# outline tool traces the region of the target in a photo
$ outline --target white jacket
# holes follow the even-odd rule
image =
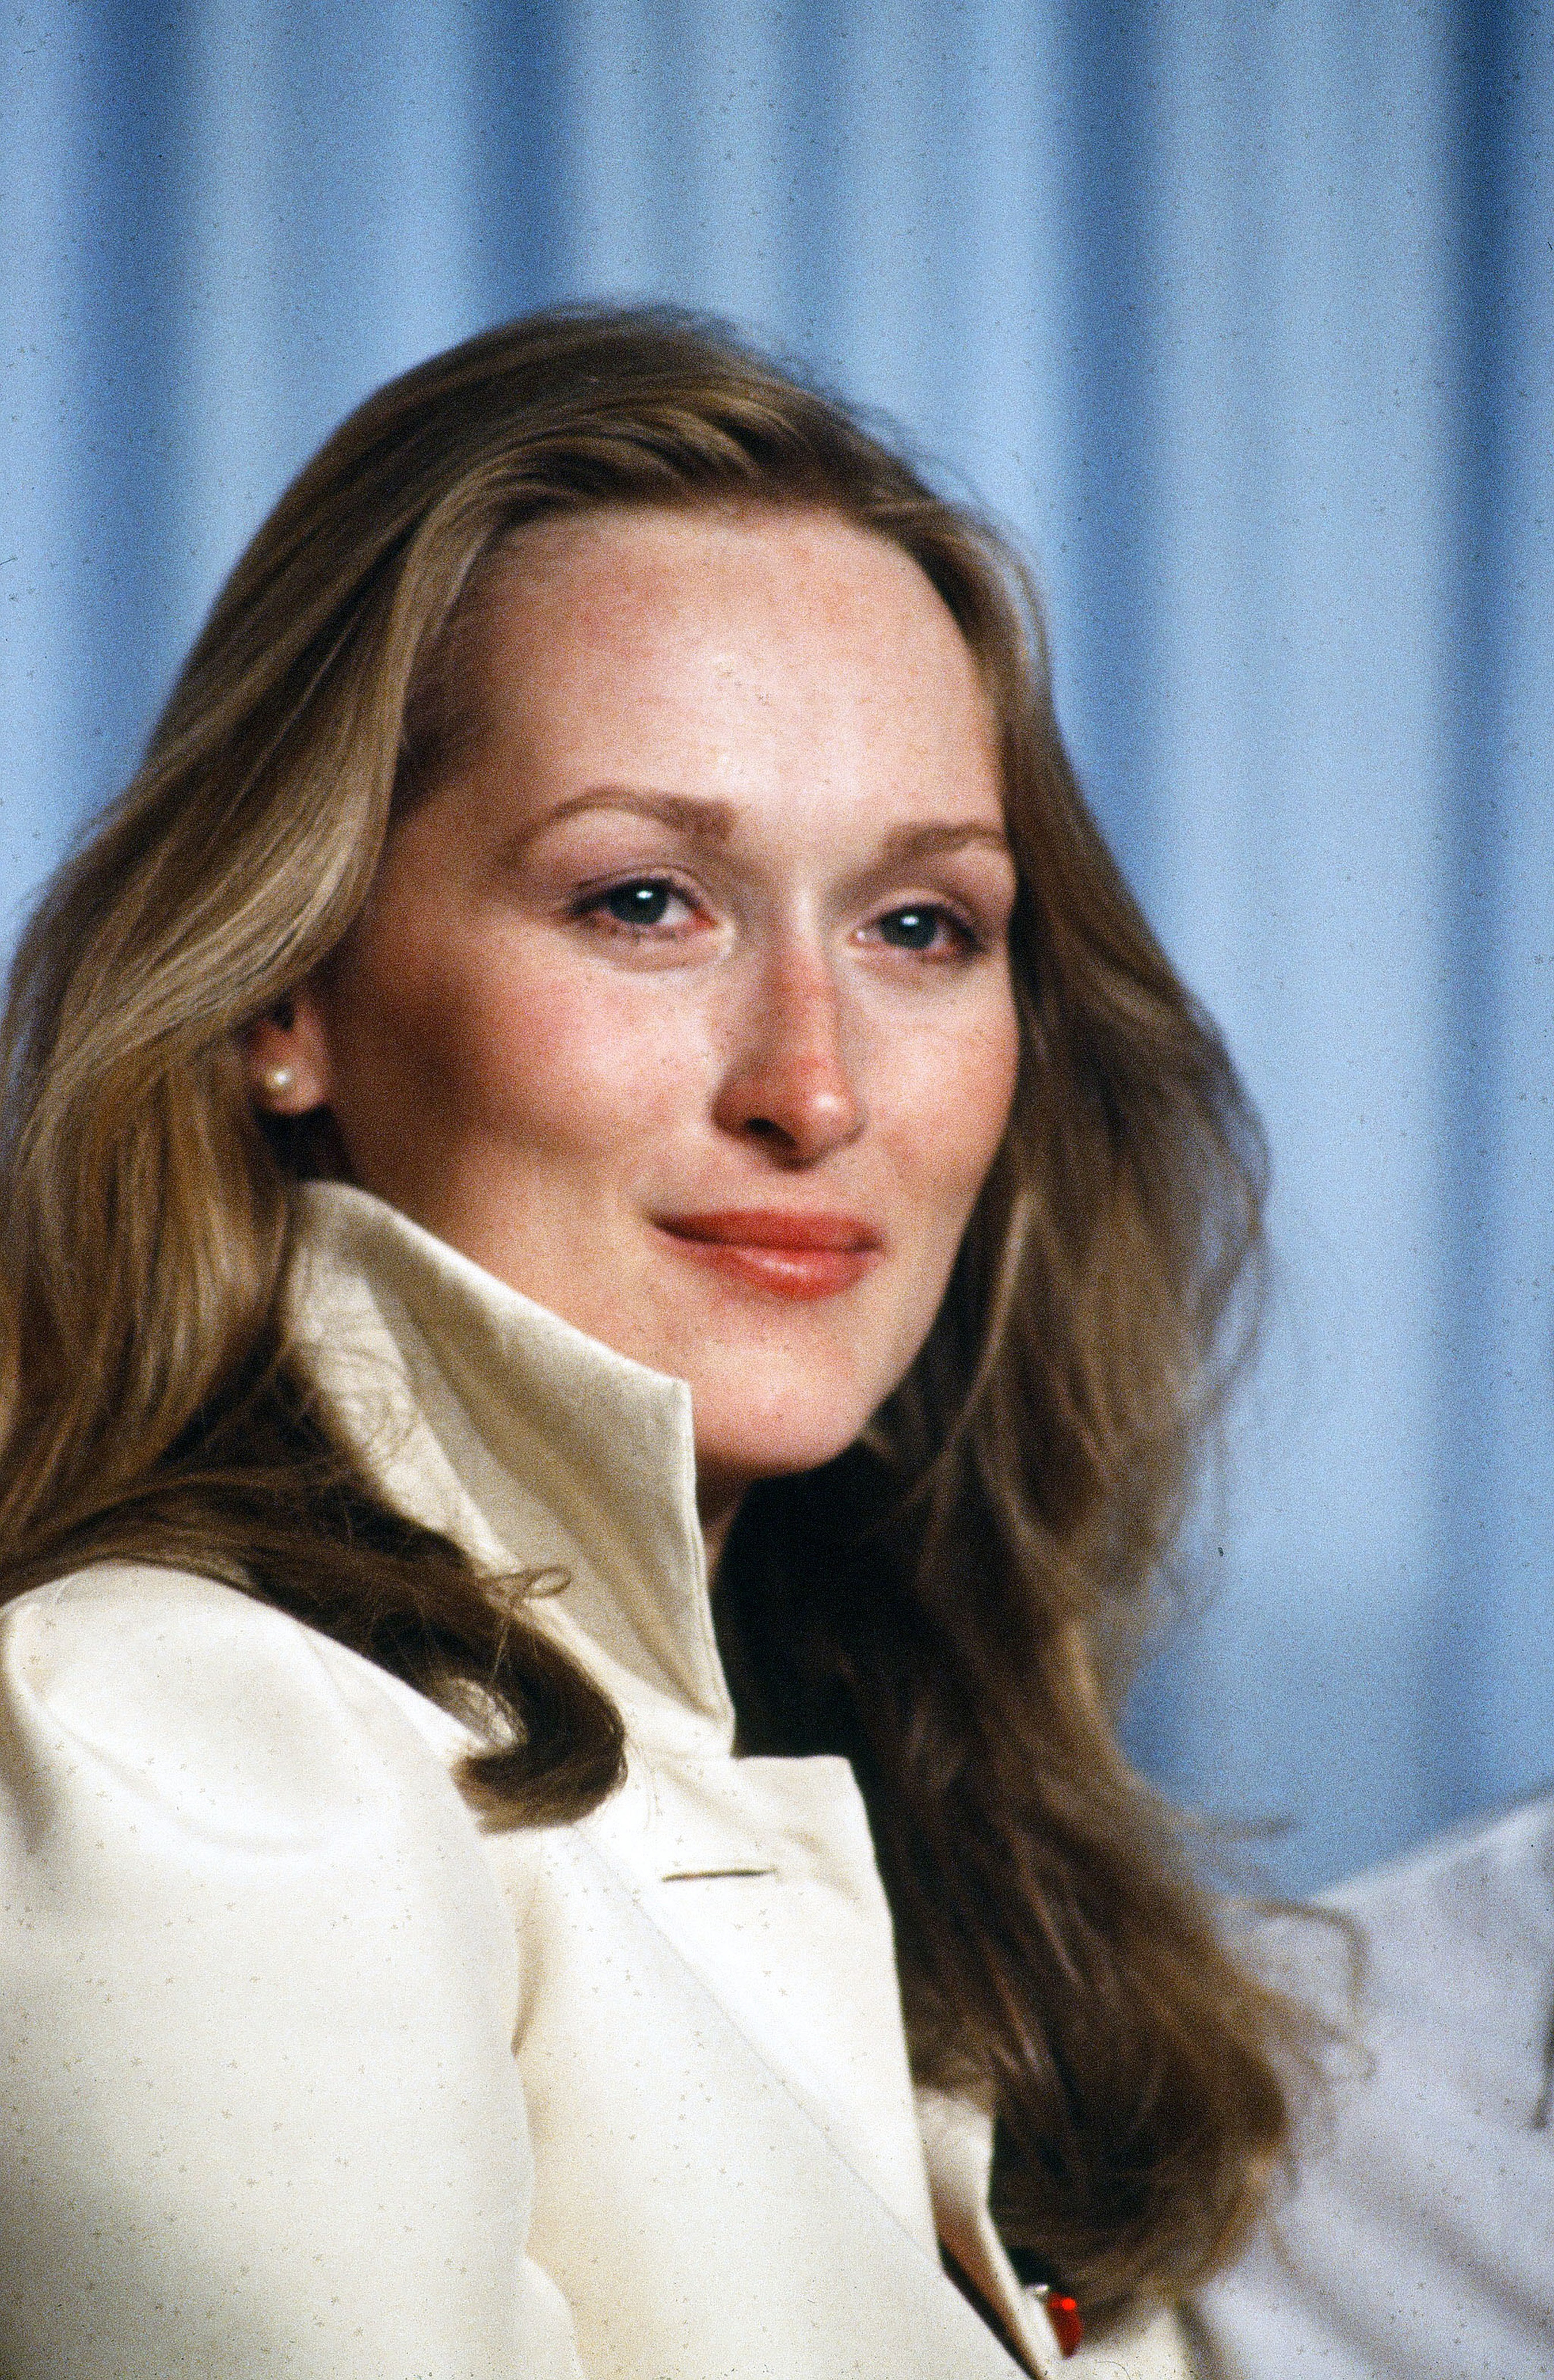
[[[314,1372],[382,1493],[498,1571],[552,1565],[567,1583],[532,1609],[616,1701],[629,1730],[629,1780],[595,1815],[567,1828],[482,1832],[449,1777],[468,1734],[425,1698],[298,1622],[225,1587],[159,1569],[104,1563],[22,1597],[0,1615],[0,2364],[6,2380],[994,2380],[1015,2367],[940,2269],[935,2224],[1040,2372],[1168,2380],[1189,2370],[1170,2315],[1062,2363],[1040,2307],[1022,2294],[986,2214],[990,2126],[974,2108],[911,2092],[887,1911],[858,1791],[844,1761],[733,1758],[733,1712],[716,1653],[695,1501],[688,1390],[601,1348],[359,1191],[315,1187],[293,1295]]]

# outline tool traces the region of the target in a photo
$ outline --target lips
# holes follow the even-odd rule
[[[762,1209],[727,1209],[660,1219],[659,1227],[688,1260],[768,1293],[798,1300],[827,1297],[853,1286],[871,1269],[882,1251],[878,1233],[856,1218],[844,1215]]]

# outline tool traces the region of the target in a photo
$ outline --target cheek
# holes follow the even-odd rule
[[[684,1102],[698,1067],[697,1038],[668,1002],[646,1004],[594,970],[567,965],[564,954],[518,946],[456,950],[444,943],[422,964],[402,950],[395,967],[382,970],[375,997],[384,1038],[395,1051],[395,1074],[446,1132],[554,1159],[628,1155]]]
[[[965,1231],[1008,1127],[1018,1067],[1018,1037],[1012,1003],[976,1031],[922,1039],[912,1062],[899,1065],[887,1133],[904,1218],[909,1219],[909,1234],[901,1248],[905,1266],[896,1271],[897,1296],[884,1386],[894,1388],[915,1362],[940,1309]]]
[[[923,1223],[938,1242],[948,1241],[953,1254],[1005,1135],[1012,1109],[1018,1065],[1018,1036],[1012,1002],[998,1006],[972,1029],[929,1038],[897,1072],[890,1130],[899,1172],[913,1185]]]

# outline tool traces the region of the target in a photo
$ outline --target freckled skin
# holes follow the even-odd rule
[[[394,830],[368,905],[339,953],[249,1045],[255,1079],[280,1057],[293,1069],[285,1107],[330,1106],[356,1178],[513,1285],[622,1352],[691,1384],[704,1515],[720,1529],[753,1478],[814,1466],[848,1444],[921,1347],[1010,1111],[1018,1050],[1004,937],[1014,897],[992,726],[972,658],[940,598],[900,550],[831,516],[759,511],[608,512],[521,533],[479,640],[480,729],[468,750]],[[752,1210],[856,1224],[861,1252],[833,1267],[797,1256],[781,1294],[760,1256],[713,1258],[668,1225]]]

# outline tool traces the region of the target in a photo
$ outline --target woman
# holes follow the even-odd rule
[[[15,965],[5,1201],[7,2149],[0,2159],[0,2365],[11,2374],[828,2375],[1050,2371],[1087,2324],[1075,2368],[1185,2371],[1172,2303],[1240,2239],[1285,2147],[1290,2014],[1228,1954],[1161,1811],[1119,1755],[1111,1718],[1227,1365],[1220,1345],[1257,1237],[1259,1143],[1220,1042],[1173,978],[1089,821],[1057,739],[1033,605],[1005,549],[833,405],[684,318],[562,311],[480,337],[381,392],[329,441],[249,549],[188,660],[139,778],[53,887]]]

